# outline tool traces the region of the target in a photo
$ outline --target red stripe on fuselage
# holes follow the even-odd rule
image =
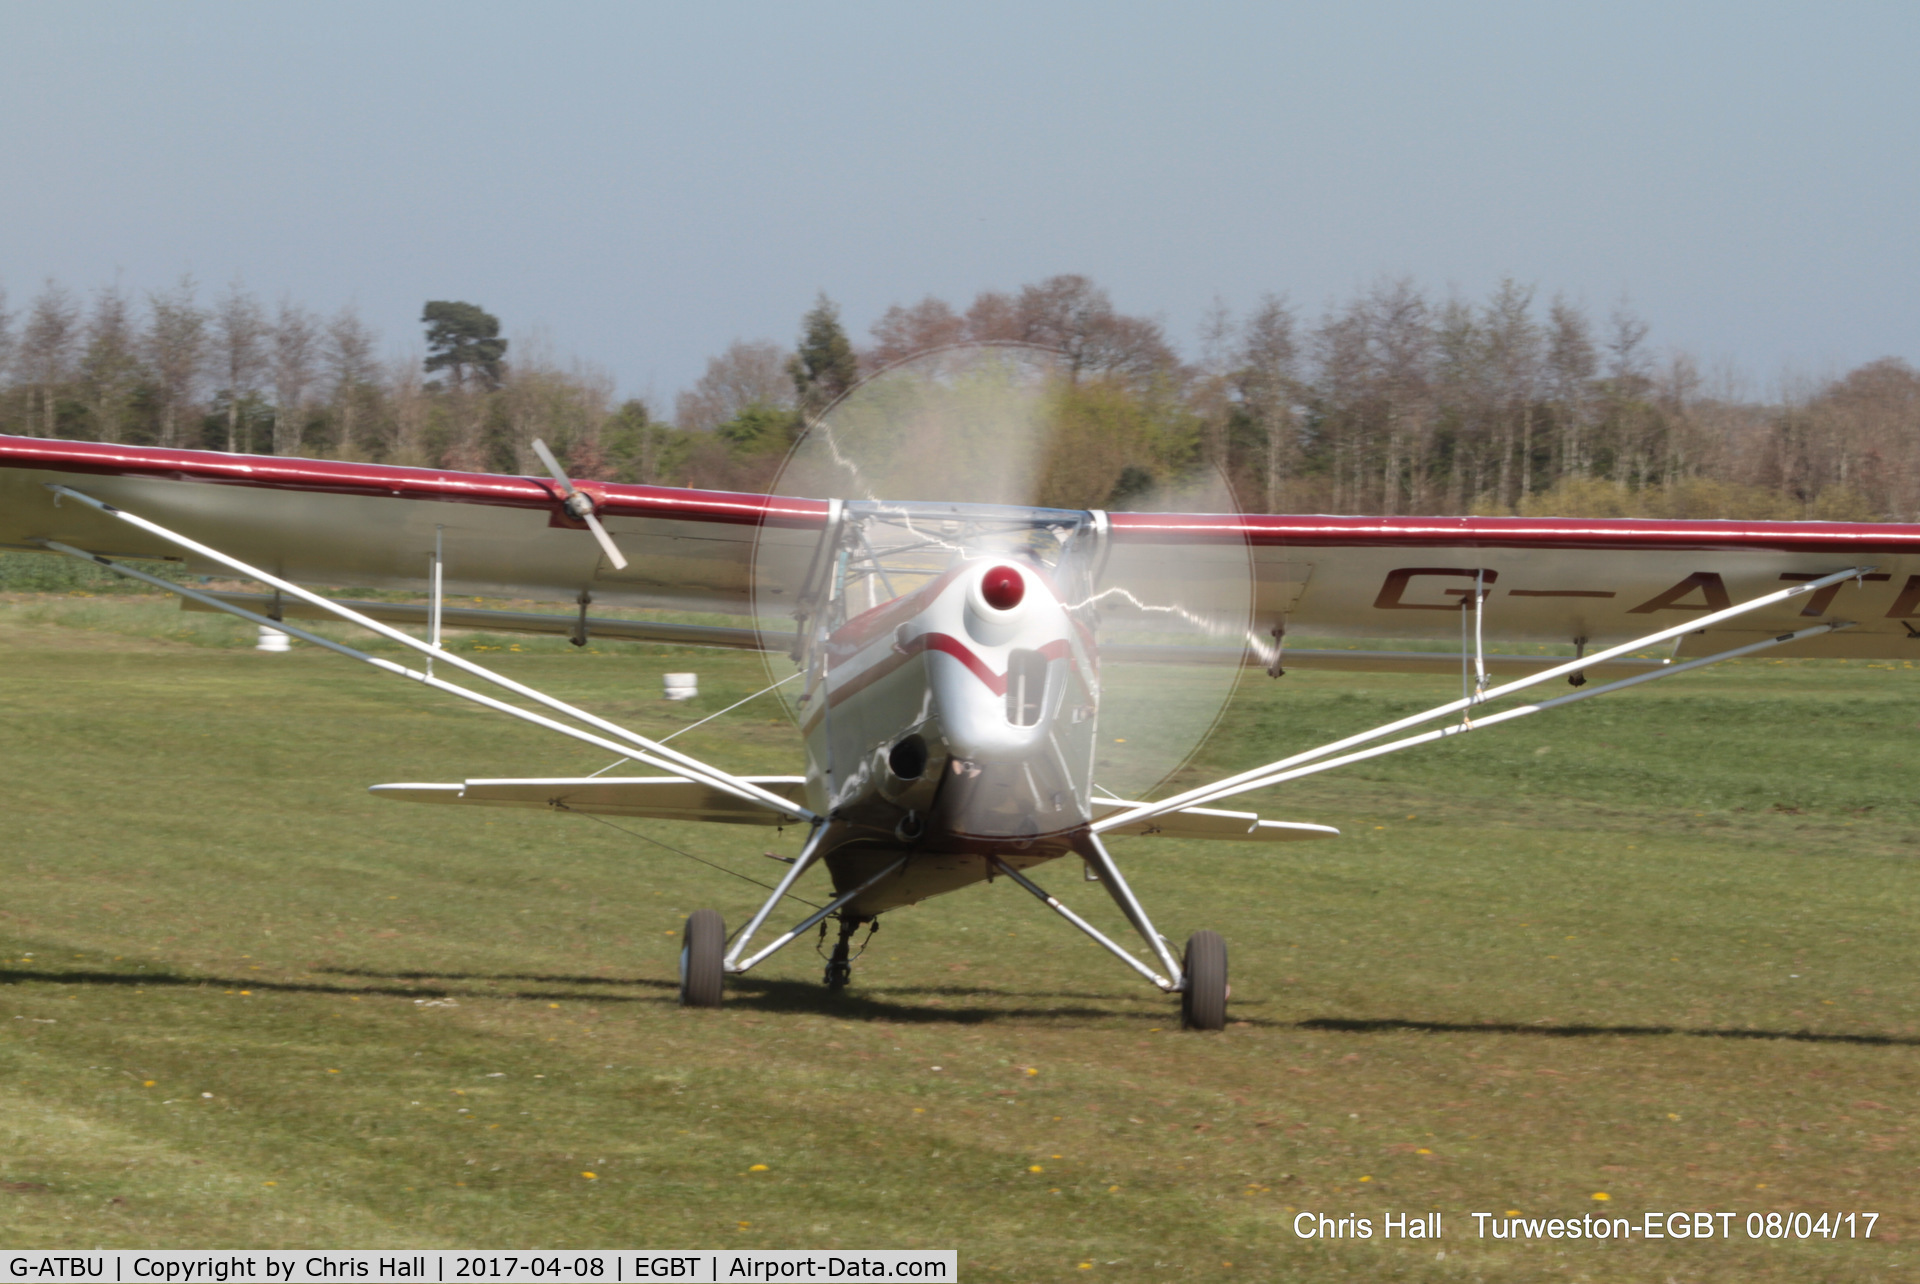
[[[960,640],[944,633],[928,632],[907,640],[904,644],[893,646],[891,655],[829,692],[829,706],[834,706],[897,670],[915,656],[929,650],[937,651],[958,660],[996,696],[1005,696],[1008,683],[1006,673],[996,674],[981,657]],[[1038,653],[1050,660],[1071,658],[1071,644],[1063,639],[1055,639],[1038,648]]]
[[[836,668],[856,657],[880,634],[890,632],[925,609],[926,603],[939,594],[964,567],[956,566],[949,569],[919,589],[873,608],[847,621],[828,638],[829,668]]]

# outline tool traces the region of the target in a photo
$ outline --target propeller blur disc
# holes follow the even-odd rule
[[[1025,345],[991,344],[940,348],[894,365],[861,382],[810,425],[793,449],[768,493],[837,501],[834,527],[821,537],[764,527],[755,549],[755,614],[774,678],[784,678],[835,630],[974,558],[1015,557],[1038,569],[1097,643],[1098,701],[1091,743],[1095,792],[1143,799],[1195,752],[1215,723],[1236,686],[1251,633],[1252,585],[1248,549],[1236,533],[1204,543],[1131,532],[1112,512],[1235,512],[1230,492],[1216,469],[1190,465],[1198,455],[1197,427],[1146,389],[1068,369],[1058,353]],[[802,725],[811,680],[781,689]]]

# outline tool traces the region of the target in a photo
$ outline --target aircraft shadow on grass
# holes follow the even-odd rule
[[[113,986],[162,989],[250,990],[256,993],[307,994],[332,997],[377,996],[422,999],[508,999],[610,1003],[669,1003],[678,981],[644,978],[583,977],[534,974],[380,973],[342,969],[322,969],[327,974],[402,982],[413,980],[466,982],[517,981],[548,985],[586,985],[636,987],[664,993],[638,995],[531,989],[507,991],[456,984],[369,984],[355,985],[275,981],[253,977],[191,976],[165,972],[28,971],[0,969],[0,985],[39,983],[55,986]],[[914,1023],[969,1024],[1011,1019],[1053,1017],[1085,1018],[1114,1016],[1112,1009],[1093,1007],[974,1007],[896,1003],[856,993],[828,991],[816,983],[743,977],[731,988],[729,1006],[756,1011],[810,1013]],[[978,996],[981,991],[939,986],[939,992]],[[1076,995],[1082,999],[1107,996]]]
[[[945,1005],[947,996],[979,999],[982,989],[955,985],[887,987],[886,995],[928,995],[938,1002],[913,1005],[892,1002],[869,992],[831,992],[816,983],[748,976],[730,981],[728,1005],[762,1011],[809,1012],[923,1023],[934,1022],[973,1023],[1017,1017],[1069,1016],[1082,1018],[1114,1015],[1110,1009],[1091,1007],[1006,1008]],[[436,972],[382,972],[331,968],[319,970],[332,975],[397,980],[488,982],[514,981],[595,986],[640,986],[666,990],[677,990],[677,982],[644,978]],[[1050,999],[1121,1002],[1120,995],[1057,992],[1022,992],[1019,997],[1030,1000]],[[626,996],[533,994],[506,996],[490,990],[468,992],[487,997],[568,998],[617,1001],[636,1001]]]
[[[325,974],[390,981],[521,982],[550,985],[635,987],[657,992],[638,995],[547,990],[502,991],[465,985],[376,984],[342,985],[186,975],[162,972],[33,971],[0,969],[0,985],[105,986],[214,989],[343,997],[374,995],[420,999],[469,998],[590,1001],[596,1003],[667,1003],[677,981],[630,977],[412,972],[383,973],[346,969],[320,969]],[[1079,1006],[1012,1007],[948,1006],[940,999],[946,995],[979,997],[981,989],[956,986],[901,987],[888,993],[935,996],[933,1002],[898,1003],[856,991],[830,991],[813,982],[747,977],[732,983],[730,1007],[774,1013],[814,1013],[921,1024],[975,1024],[1025,1018],[1109,1018],[1121,1014],[1115,1007],[1089,1006],[1085,1002],[1125,1003],[1118,995],[1035,993],[1018,995],[1024,999],[1068,998],[1083,1001]],[[1235,1023],[1266,1028],[1354,1034],[1406,1033],[1519,1035],[1551,1038],[1676,1036],[1889,1047],[1920,1047],[1920,1037],[1788,1030],[1640,1025],[1443,1022],[1396,1018],[1362,1019],[1323,1017],[1289,1022],[1254,1016]]]
[[[544,974],[431,972],[423,971],[394,972],[339,968],[314,969],[320,974],[399,981],[522,981],[552,984],[675,987],[675,982],[655,979],[612,976],[573,976]],[[960,996],[977,999],[983,992],[996,992],[976,985],[947,984],[943,985],[884,986],[885,994],[896,995]],[[1021,991],[1021,997],[1083,1000],[1122,1001],[1125,996],[1116,993],[1077,991]],[[729,993],[747,991],[773,984],[807,986],[805,982],[770,982],[761,977],[735,978],[728,982]]]
[[[1705,1038],[1796,1041],[1813,1043],[1911,1047],[1920,1046],[1920,1037],[1738,1028],[1685,1027],[1669,1025],[1631,1025],[1439,1022],[1402,1019],[1376,1019],[1314,1018],[1291,1024],[1300,1029],[1359,1034],[1405,1032],[1440,1033],[1490,1033],[1562,1038],[1606,1036],[1683,1036]]]

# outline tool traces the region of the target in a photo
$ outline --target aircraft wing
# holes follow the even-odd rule
[[[628,560],[625,571],[607,564],[592,534],[562,507],[560,489],[551,479],[381,465],[0,436],[0,547],[29,548],[48,538],[104,555],[182,560],[178,549],[80,504],[57,505],[44,483],[59,482],[300,583],[424,590],[437,537],[443,552],[447,593],[570,600],[586,589],[598,604],[746,614],[755,536],[811,542],[826,521],[826,503],[765,496],[580,481]],[[185,561],[190,571],[224,575],[222,568]]]
[[[1259,843],[1291,842],[1337,837],[1341,832],[1335,827],[1307,823],[1263,820],[1256,813],[1200,807],[1190,807],[1112,829],[1108,833],[1115,835],[1157,836]],[[1144,804],[1111,799],[1095,798],[1092,819],[1097,820]]]
[[[191,571],[213,574],[169,545],[78,503],[59,505],[44,483],[60,482],[302,583],[421,589],[438,538],[450,593],[565,600],[590,591],[596,604],[745,615],[750,611],[756,537],[809,550],[828,520],[826,501],[581,481],[630,564],[622,571],[608,565],[589,531],[563,509],[559,486],[547,478],[0,436],[0,547],[29,548],[48,538],[101,554],[182,560]],[[1919,656],[1920,525],[1868,523],[1140,514],[1114,513],[1109,520],[1114,542],[1193,548],[1246,547],[1254,576],[1254,652],[1277,626],[1288,638],[1459,639],[1463,605],[1484,588],[1484,637],[1494,644],[1624,641],[1803,580],[1853,567],[1870,568],[1863,577],[1730,622],[1731,628],[1683,638],[1678,655],[1706,654],[1825,619],[1852,620],[1857,627],[1779,648],[1775,654],[1900,659]],[[1294,651],[1303,666],[1419,670],[1454,661],[1374,652]],[[747,638],[714,636],[713,645],[740,645]],[[562,631],[557,616],[538,630]]]
[[[778,816],[704,784],[679,777],[586,777],[580,778],[474,779],[458,783],[395,783],[370,786],[369,793],[391,800],[435,804],[529,807],[654,819],[770,825],[782,823]],[[1114,833],[1266,843],[1337,837],[1340,830],[1325,825],[1261,820],[1257,813],[1196,807],[1115,829]],[[796,802],[804,801],[805,776],[745,777]],[[1100,798],[1093,809],[1096,819],[1142,804]]]
[[[1460,640],[1463,607],[1484,590],[1483,635],[1502,644],[1588,642],[1588,650],[1630,640],[1791,585],[1854,567],[1871,568],[1863,576],[1727,622],[1729,627],[1684,636],[1677,658],[1715,653],[1825,620],[1851,620],[1857,627],[1782,646],[1769,654],[1884,659],[1920,658],[1920,577],[1920,524],[1470,517],[1241,516],[1115,513],[1111,517],[1114,539],[1198,547],[1245,542],[1255,578],[1254,635],[1264,640],[1277,625],[1290,641],[1318,637]],[[1338,654],[1317,650],[1302,667],[1340,667]],[[1390,658],[1372,652],[1353,667],[1393,668]],[[1443,657],[1407,655],[1405,669]]]
[[[369,793],[392,800],[441,804],[534,807],[599,814],[670,820],[770,825],[794,822],[703,783],[680,777],[627,778],[588,777],[580,778],[472,779],[457,784],[399,783],[370,786]],[[803,803],[806,781],[804,776],[743,777],[797,803]]]

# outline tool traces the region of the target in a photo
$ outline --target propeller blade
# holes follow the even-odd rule
[[[574,493],[575,487],[543,440],[536,438],[531,441],[532,448],[549,472],[565,489],[569,496]]]
[[[529,444],[554,478],[566,488],[566,500],[572,501],[577,496],[581,497],[578,506],[570,501],[566,506],[569,511],[585,522],[616,569],[625,569],[628,563],[593,512],[590,497],[579,491],[567,476],[550,450],[542,439],[536,438]]]
[[[616,569],[626,569],[627,562],[604,527],[593,513],[589,511],[585,514],[583,519],[600,544],[608,559]]]

